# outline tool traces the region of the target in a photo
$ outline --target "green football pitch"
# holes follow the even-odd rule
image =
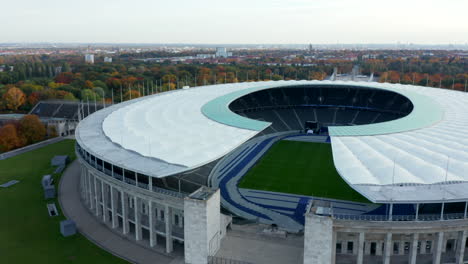
[[[41,184],[42,175],[53,173],[54,169],[50,164],[50,159],[56,155],[68,155],[74,159],[74,140],[65,140],[4,160],[0,160],[0,184],[12,180],[19,180],[20,182],[8,188],[0,188],[0,263],[28,264],[33,263],[40,264],[44,263],[51,264],[78,263],[120,264],[128,263],[116,257],[95,245],[80,234],[74,235],[66,238],[61,235],[59,229],[59,222],[65,219],[59,208],[59,216],[49,217],[45,204],[53,202],[59,207],[58,199],[44,200]],[[54,174],[54,182],[57,187],[60,175]]]
[[[368,200],[353,189],[340,177],[335,168],[333,162],[331,145],[326,143],[315,143],[283,140],[274,144],[271,148],[241,180],[239,184],[239,188],[244,188],[287,193],[352,201],[363,202],[369,202]]]

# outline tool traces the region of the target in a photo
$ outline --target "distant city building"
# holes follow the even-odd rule
[[[198,54],[196,55],[197,59],[206,59],[213,58],[216,56],[213,54]]]
[[[364,60],[371,59],[377,59],[377,54],[364,54],[366,55],[362,55],[362,59]]]
[[[86,54],[85,57],[85,62],[87,63],[94,64],[94,54]]]
[[[221,57],[225,58],[230,57],[232,56],[232,52],[227,52],[227,49],[224,47],[217,47],[216,50],[215,56],[217,57]]]
[[[112,63],[112,57],[104,57],[104,62],[107,63]]]

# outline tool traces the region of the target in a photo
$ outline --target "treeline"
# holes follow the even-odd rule
[[[0,152],[4,152],[39,142],[47,138],[57,137],[57,133],[54,126],[47,127],[42,123],[36,115],[26,115],[18,121],[13,122],[9,122],[0,127]]]
[[[108,102],[113,101],[118,102],[150,93],[179,89],[185,86],[195,86],[224,83],[272,80],[321,80],[332,73],[336,66],[341,73],[349,73],[356,62],[336,59],[315,61],[306,65],[304,56],[298,56],[288,61],[282,58],[264,56],[248,58],[241,62],[231,61],[224,64],[173,64],[169,62],[157,63],[149,63],[136,60],[120,59],[111,64],[99,63],[94,65],[84,64],[81,56],[60,56],[55,57],[45,56],[26,56],[8,60],[8,66],[0,75],[0,111],[28,112],[39,100],[55,99]],[[358,61],[363,74],[374,73],[382,82],[411,83],[446,88],[465,89],[468,71],[466,59],[452,58],[427,58],[394,59],[378,58]]]

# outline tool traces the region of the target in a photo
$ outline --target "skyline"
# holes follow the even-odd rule
[[[0,43],[132,43],[151,44],[162,43],[185,44],[249,44],[256,45],[277,44],[330,44],[372,44],[411,43],[425,45],[439,45],[443,44],[466,45],[468,41],[468,26],[463,11],[468,9],[468,2],[461,0],[440,1],[442,0],[410,1],[396,0],[382,8],[375,1],[365,0],[351,2],[343,0],[317,1],[311,2],[303,0],[275,1],[260,0],[253,2],[241,0],[232,5],[226,1],[207,0],[195,3],[188,0],[178,0],[170,2],[139,0],[131,2],[120,0],[115,1],[105,0],[97,2],[86,0],[64,6],[58,0],[46,0],[40,2],[29,0],[4,3],[5,10],[10,10],[2,16],[5,21],[15,21],[14,27],[0,27]]]

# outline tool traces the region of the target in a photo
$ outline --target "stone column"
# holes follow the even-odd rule
[[[172,228],[172,221],[171,217],[172,213],[172,208],[167,205],[165,205],[165,213],[164,211],[165,219],[165,223],[166,243],[166,253],[171,253],[173,250]]]
[[[134,210],[135,218],[134,216],[135,224],[135,239],[136,241],[140,241],[142,238],[141,215],[140,217],[141,207],[141,202],[139,198],[135,196],[134,199]]]
[[[149,224],[150,242],[150,247],[154,247],[157,243],[157,238],[154,228],[155,210],[155,209],[151,200],[149,200],[148,203],[149,221],[148,226]]]
[[[457,246],[456,255],[456,264],[463,264],[464,262],[464,254],[466,245],[467,231],[465,230],[458,232]]]
[[[352,253],[353,255],[357,255],[358,253],[359,243],[357,239],[356,239],[351,242],[353,242],[353,246]]]
[[[89,181],[87,175],[87,171],[86,167],[83,166],[82,169],[82,176],[84,180],[85,184],[85,196],[86,196],[85,200],[87,205],[89,206],[90,201],[90,197],[89,190],[90,192]]]
[[[102,216],[104,223],[106,223],[108,219],[107,200],[107,184],[103,181],[101,181],[101,194],[103,207],[102,212]]]
[[[444,233],[442,232],[438,232],[437,235],[435,242],[433,246],[433,264],[437,264],[441,263],[441,257],[443,249],[444,235]]]
[[[421,241],[420,250],[420,254],[426,254],[427,241],[426,238]]]
[[[86,167],[86,173],[88,181],[89,193],[89,197],[90,209],[94,211],[95,205],[94,190],[92,182],[91,175]]]
[[[382,250],[383,252],[382,245],[383,244],[382,241],[377,241],[376,244],[376,256],[382,256]]]
[[[84,178],[83,176],[84,168],[82,167],[80,167],[80,190],[81,198],[86,204],[87,197],[86,193],[87,191]]]
[[[358,249],[357,264],[363,264],[364,256],[364,248],[365,238],[365,234],[364,232],[360,232],[359,235],[358,245]]]
[[[110,186],[111,211],[112,217],[112,228],[117,228],[118,226],[117,212],[118,202],[118,198],[117,191],[114,187]]]
[[[129,229],[128,214],[128,197],[126,193],[122,190],[121,193],[122,212],[122,224],[123,234],[125,235],[129,233]]]
[[[405,241],[401,240],[399,241],[398,242],[398,255],[404,255],[404,251]]]
[[[414,233],[412,236],[412,239],[409,250],[409,263],[412,264],[416,264],[417,255],[417,251],[419,235],[418,233]]]
[[[364,244],[364,255],[370,255],[371,251],[371,246],[373,241],[366,241]]]
[[[98,181],[96,176],[94,176],[94,195],[96,209],[95,214],[97,216],[101,215],[100,214],[101,208],[99,200],[98,184],[97,183]]]
[[[392,233],[387,233],[385,239],[384,251],[383,258],[383,263],[386,264],[390,264],[393,248]]]
[[[334,264],[336,263],[336,250],[337,236],[337,232],[333,230],[332,231],[332,240],[331,257],[331,263]]]

